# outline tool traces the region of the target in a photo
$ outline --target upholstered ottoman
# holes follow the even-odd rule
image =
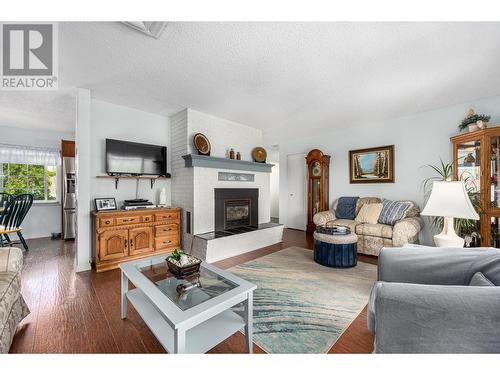
[[[23,263],[23,254],[20,249],[12,247],[0,247],[0,353],[8,353],[11,344],[18,324],[29,314],[29,310],[21,294],[21,274]]]
[[[357,245],[358,237],[355,233],[343,234],[332,234],[318,233],[317,231],[313,233],[314,239],[314,261],[325,266],[342,268],[355,266],[357,263]]]

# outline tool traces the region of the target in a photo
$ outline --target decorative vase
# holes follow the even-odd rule
[[[163,187],[160,192],[159,201],[159,205],[167,205],[167,196],[166,189],[167,188]]]
[[[241,160],[241,156],[240,152],[237,152],[236,156],[236,160]]]
[[[479,120],[476,122],[476,126],[477,125],[479,129],[486,129],[488,124],[489,123],[482,121],[484,120]]]
[[[469,132],[473,132],[479,130],[479,128],[477,124],[475,123],[471,123],[473,124],[469,124],[468,127]]]
[[[230,159],[235,159],[235,153],[234,149],[231,148],[229,154]]]

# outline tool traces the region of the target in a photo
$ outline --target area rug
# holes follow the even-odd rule
[[[367,303],[370,291],[376,279],[377,269],[375,265],[359,262],[356,267],[342,269],[325,267],[313,262],[313,251],[297,247],[291,247],[232,268],[230,272],[257,285],[258,288],[254,291],[254,342],[269,353],[326,353],[350,324],[356,318]]]

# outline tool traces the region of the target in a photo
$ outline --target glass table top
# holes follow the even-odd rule
[[[187,279],[178,279],[169,272],[168,267],[165,263],[139,268],[140,272],[156,285],[156,287],[183,311],[187,310],[202,303],[227,292],[237,287],[237,284],[216,273],[201,266],[199,274],[191,276]]]

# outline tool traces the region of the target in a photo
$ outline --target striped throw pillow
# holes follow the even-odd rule
[[[412,205],[410,202],[398,201],[394,201],[383,199],[382,201],[383,207],[379,217],[378,222],[381,224],[393,225],[405,217],[408,210]]]

